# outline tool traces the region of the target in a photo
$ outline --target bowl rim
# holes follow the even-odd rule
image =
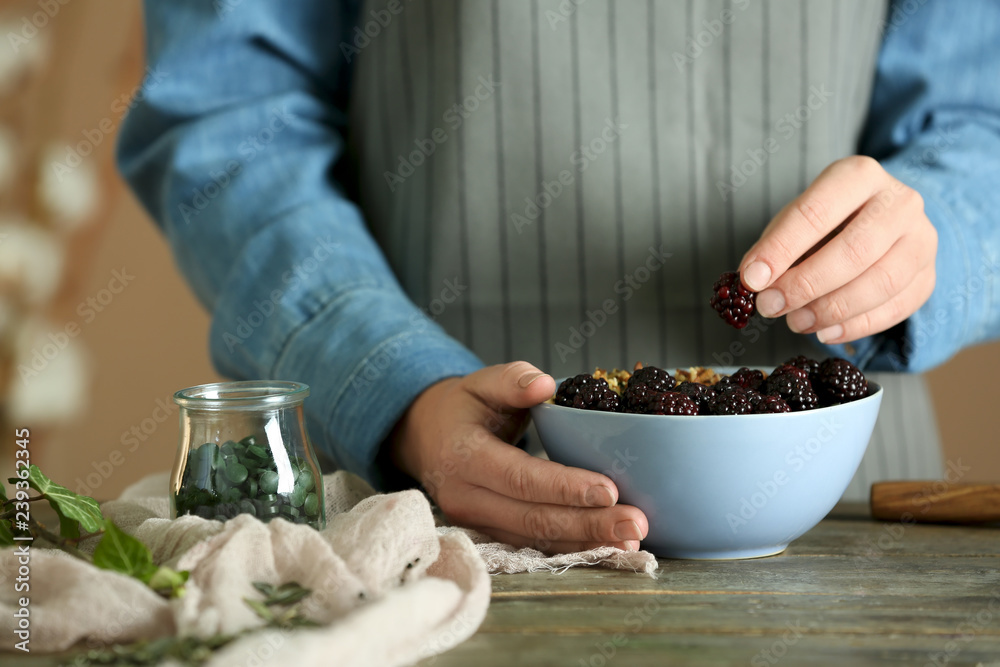
[[[884,390],[880,383],[869,380],[869,395],[849,402],[802,411],[785,413],[750,414],[736,415],[654,415],[634,413],[624,413],[577,409],[572,407],[562,406],[547,402],[540,403],[530,408],[531,409],[572,411],[587,414],[598,415],[607,415],[611,418],[633,418],[685,420],[698,419],[704,420],[708,419],[759,418],[766,419],[782,417],[787,419],[792,415],[816,415],[832,410],[841,409],[867,402],[882,394]],[[557,380],[557,388],[565,378]]]

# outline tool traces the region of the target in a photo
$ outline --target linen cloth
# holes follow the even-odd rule
[[[657,560],[648,552],[625,552],[608,547],[575,554],[546,557],[541,552],[493,543],[483,534],[437,524],[427,498],[416,490],[379,495],[358,476],[342,471],[324,477],[327,528],[321,531],[279,519],[266,523],[244,514],[224,523],[190,516],[169,520],[168,475],[154,474],[128,488],[119,499],[102,504],[105,516],[150,547],[155,563],[191,572],[183,597],[167,601],[131,577],[101,569],[56,550],[31,547],[31,648],[36,651],[59,651],[79,645],[87,648],[171,635],[204,636],[235,633],[264,625],[243,599],[261,599],[251,582],[262,581],[277,585],[294,581],[313,591],[302,603],[303,613],[322,627],[290,631],[268,629],[234,640],[207,663],[213,667],[260,664],[326,665],[334,655],[338,665],[405,665],[450,649],[473,634],[486,616],[491,590],[489,573],[547,570],[558,572],[575,565],[596,565],[653,574]],[[19,594],[13,588],[19,565],[14,549],[0,550],[0,615],[8,632],[14,629]],[[80,546],[92,551],[96,539]]]

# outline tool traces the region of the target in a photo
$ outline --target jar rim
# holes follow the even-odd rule
[[[211,383],[189,387],[176,392],[173,396],[174,403],[185,409],[216,410],[249,410],[267,408],[286,408],[301,405],[310,392],[309,386],[300,382],[272,380],[255,380],[253,381],[231,381]]]

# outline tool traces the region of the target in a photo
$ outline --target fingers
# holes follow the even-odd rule
[[[901,187],[898,192],[884,191],[866,203],[851,222],[807,259],[787,271],[757,296],[757,309],[766,317],[777,317],[803,306],[854,280],[884,256],[900,237],[913,232],[921,246],[915,249],[914,258],[919,261],[910,272],[910,277],[928,261],[933,259],[933,253],[921,252],[927,241],[926,232],[933,229],[929,224],[919,224],[926,220],[919,195],[909,188]]]
[[[740,266],[742,280],[752,290],[760,292],[769,286],[802,256],[871,198],[888,177],[876,160],[862,156],[852,156],[833,163],[799,196],[778,213],[765,230],[761,238],[745,255]]]
[[[852,318],[841,324],[835,324],[816,333],[821,343],[836,344],[848,342],[886,330],[905,320],[917,310],[930,296],[933,291],[936,279],[935,268],[931,265],[919,274],[912,283],[890,300],[874,309]]]
[[[527,362],[520,361],[488,367],[466,377],[465,382],[468,390],[490,407],[528,408],[543,402],[554,395],[556,388],[554,379]]]
[[[886,254],[855,279],[798,309],[787,314],[787,324],[792,331],[799,333],[813,333],[867,312],[887,302],[908,286],[928,265],[927,261],[914,262],[914,258],[919,256],[919,239],[912,236],[903,236],[890,248]],[[814,262],[822,262],[823,258],[818,255],[805,262],[800,268],[810,271],[822,270],[805,266]]]
[[[462,465],[462,478],[471,484],[489,489],[501,495],[522,501],[581,507],[609,507],[617,503],[618,495],[616,486],[610,478],[598,473],[571,467],[533,456],[500,440],[479,432],[478,439],[484,444]]]
[[[441,507],[453,522],[473,527],[487,527],[486,530],[502,531],[519,537],[522,545],[533,541],[562,542],[577,544],[592,543],[607,544],[642,540],[648,532],[648,521],[639,508],[625,505],[603,508],[580,508],[524,501],[507,497],[482,487],[468,487],[456,490],[461,500],[452,504],[448,498],[440,498]]]
[[[529,538],[504,531],[492,529],[477,529],[501,542],[519,547],[527,547],[554,554],[584,551],[604,546],[610,546],[626,551],[638,551],[640,547],[640,541],[628,541],[611,543],[593,542],[551,541],[543,539]]]

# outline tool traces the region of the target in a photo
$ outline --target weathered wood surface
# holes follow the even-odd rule
[[[873,522],[862,506],[842,507],[779,556],[755,560],[710,562],[661,560],[657,578],[597,568],[571,569],[560,575],[544,573],[493,576],[493,597],[487,618],[474,637],[445,654],[423,661],[421,667],[486,667],[516,665],[566,665],[570,667],[744,665],[759,667],[807,665],[978,665],[1000,667],[1000,529]],[[66,655],[25,657],[0,652],[3,667],[44,667],[66,664]]]
[[[494,576],[493,597],[487,619],[474,637],[445,654],[420,663],[440,667],[512,665],[632,666],[655,665],[885,665],[1000,665],[1000,529],[873,522],[859,506],[842,508],[791,546],[783,555],[755,560],[714,562],[661,560],[657,578],[593,568],[570,570],[558,576],[546,573]]]

